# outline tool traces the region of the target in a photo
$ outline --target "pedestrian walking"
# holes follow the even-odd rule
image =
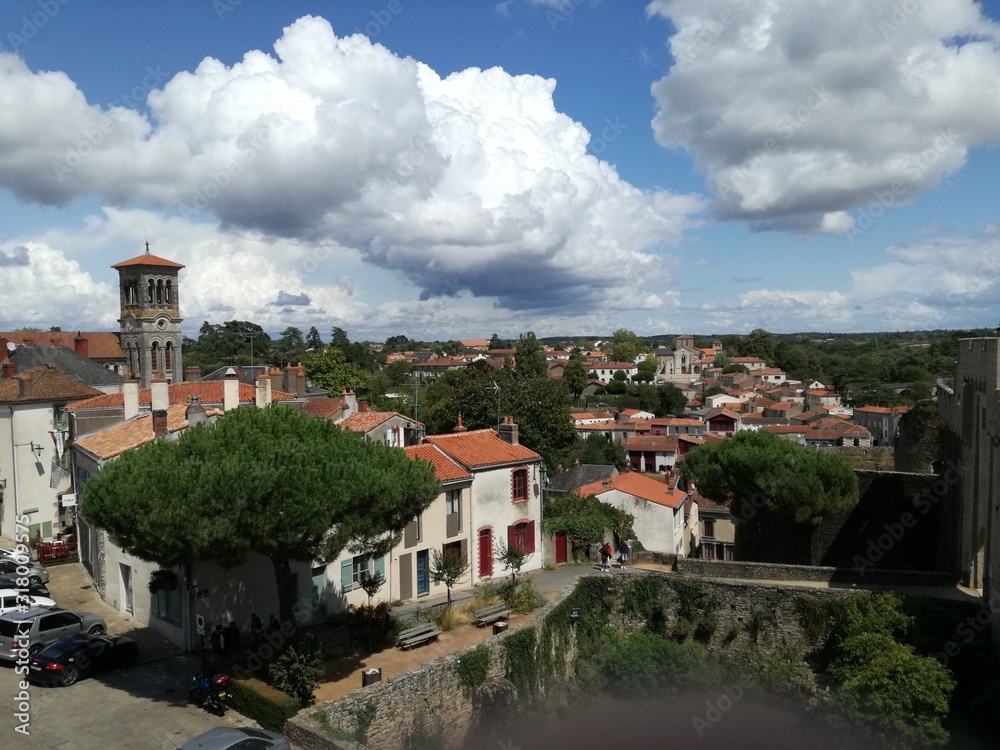
[[[272,634],[279,632],[280,628],[280,623],[272,612],[269,619],[268,632]]]
[[[225,638],[223,626],[219,623],[214,629],[210,641],[213,658],[221,660],[225,653]]]
[[[624,540],[621,540],[619,544],[620,562],[620,566],[622,570],[626,570],[626,563],[628,562],[629,554],[629,548],[627,544]]]
[[[601,563],[601,571],[606,571],[610,569],[610,545],[605,543],[600,547]]]
[[[256,613],[252,611],[250,618],[250,645],[254,646],[263,639],[263,632],[264,626],[262,621]]]

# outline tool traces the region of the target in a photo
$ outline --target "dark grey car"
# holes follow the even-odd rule
[[[290,743],[280,734],[267,730],[248,728],[216,727],[201,734],[182,745],[179,750],[290,750]]]
[[[17,661],[19,650],[24,649],[33,655],[49,644],[65,636],[83,632],[102,634],[106,632],[106,624],[102,617],[86,613],[76,613],[61,609],[43,608],[33,608],[21,613],[11,613],[0,616],[0,660]]]

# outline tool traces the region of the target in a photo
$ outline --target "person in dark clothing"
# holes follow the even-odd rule
[[[239,629],[235,621],[231,621],[228,627],[224,629],[223,633],[225,650],[227,657],[232,660],[238,656],[240,642]]]
[[[280,630],[280,624],[274,614],[271,613],[268,626],[268,632],[273,634]]]
[[[625,571],[626,567],[626,563],[628,562],[629,554],[630,550],[627,544],[624,540],[621,540],[618,548],[620,555],[620,568]]]
[[[610,562],[609,545],[605,544],[600,547],[601,561],[601,570],[604,571],[608,570],[610,567]]]
[[[216,625],[211,636],[211,647],[214,658],[222,658],[225,653],[225,636],[223,626],[221,624]]]
[[[255,645],[262,640],[264,627],[263,623],[256,613],[252,612],[250,618],[250,642],[251,646]]]

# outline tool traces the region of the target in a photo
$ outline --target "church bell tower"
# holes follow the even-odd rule
[[[112,266],[119,274],[120,305],[121,313],[119,320],[121,345],[127,359],[126,373],[138,381],[140,388],[148,388],[155,375],[159,374],[172,383],[181,383],[183,374],[178,285],[178,274],[183,265],[151,254],[146,241],[145,253]]]

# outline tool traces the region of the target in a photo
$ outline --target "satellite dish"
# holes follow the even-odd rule
[[[13,353],[16,349],[16,344],[13,342],[8,341],[10,342],[7,342],[7,348],[8,352]]]

